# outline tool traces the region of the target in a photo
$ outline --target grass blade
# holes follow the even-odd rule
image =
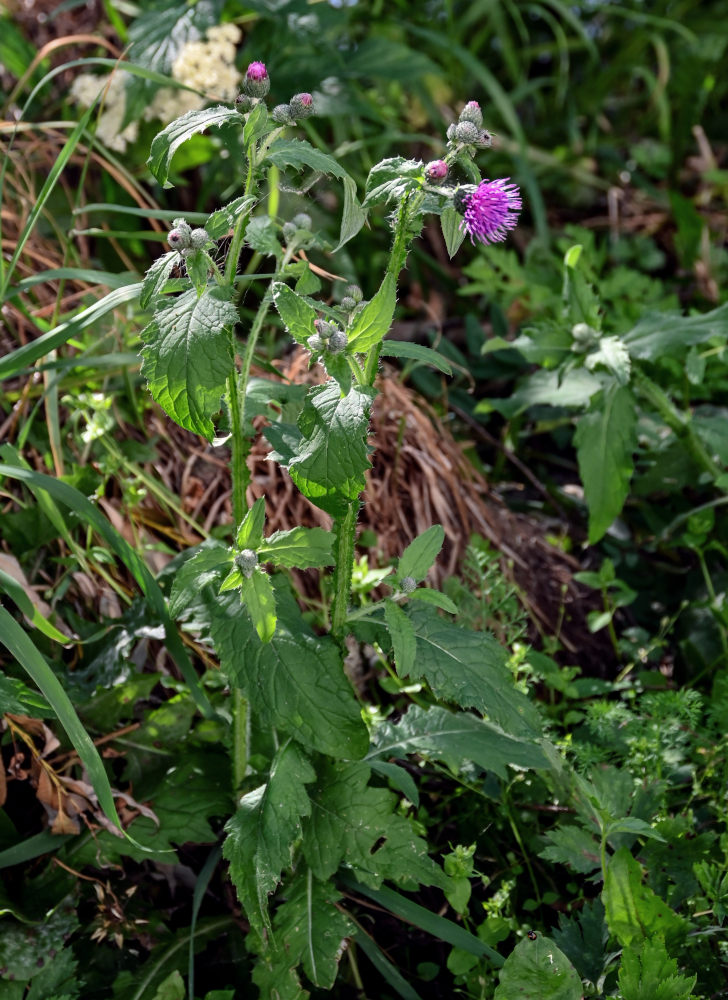
[[[164,625],[167,648],[189,687],[191,695],[201,713],[207,718],[213,717],[215,713],[203,689],[174,624],[170,619],[163,594],[151,572],[140,554],[136,552],[87,498],[72,486],[54,478],[31,470],[7,465],[0,465],[0,475],[24,482],[33,493],[40,490],[46,492],[55,500],[68,507],[93,527],[130,571],[155,614]]]
[[[72,703],[59,681],[33,642],[4,607],[0,606],[0,641],[30,676],[51,705],[88,773],[103,812],[109,820],[123,832],[116,810],[111,787],[101,757],[77,715]]]
[[[388,960],[377,945],[364,931],[360,930],[354,938],[364,953],[386,981],[398,994],[404,1000],[421,1000],[420,996],[401,974],[397,968]]]

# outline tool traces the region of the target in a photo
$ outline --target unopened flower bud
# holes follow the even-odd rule
[[[246,95],[250,97],[259,98],[266,96],[270,88],[270,81],[265,64],[261,62],[251,62],[247,68],[243,82],[243,89]]]
[[[333,354],[340,353],[345,350],[348,343],[348,338],[346,334],[343,330],[334,330],[334,331],[329,338],[328,345],[329,352]]]
[[[483,115],[479,104],[475,101],[468,101],[462,110],[459,117],[460,122],[467,121],[481,128],[483,123]]]
[[[326,341],[336,329],[334,325],[322,319],[319,318],[314,321],[314,326],[318,335],[322,341]]]
[[[196,228],[190,232],[190,245],[192,249],[201,249],[211,241],[208,233],[204,228]]]
[[[280,124],[290,124],[294,121],[289,104],[279,104],[273,108],[271,115],[274,121]]]
[[[349,284],[345,289],[344,295],[353,299],[358,305],[363,299],[363,293],[360,287],[355,284]]]
[[[481,130],[476,145],[480,146],[484,148],[490,148],[492,145],[492,137],[490,133],[486,130]]]
[[[449,170],[447,163],[443,160],[435,160],[428,163],[425,167],[425,177],[428,182],[436,182],[446,178]]]
[[[291,114],[294,119],[301,119],[306,118],[314,114],[314,108],[312,94],[303,92],[295,95],[291,98],[289,105]]]
[[[319,334],[313,334],[307,341],[307,345],[312,352],[319,352],[325,349],[326,343]]]
[[[417,587],[417,582],[412,576],[408,576],[400,581],[400,587],[402,591],[406,594],[412,593]]]
[[[297,231],[297,227],[292,221],[288,221],[283,224],[282,229],[282,233],[284,238],[287,243],[294,237]]]
[[[341,301],[340,304],[343,309],[348,312],[353,311],[356,307],[357,303],[352,297],[348,296],[344,296]]]
[[[173,229],[168,233],[167,241],[170,247],[174,250],[181,251],[190,247],[191,229],[187,222],[182,218],[178,218],[173,221]]]
[[[574,341],[573,348],[577,353],[583,353],[591,349],[596,346],[600,339],[600,332],[587,324],[582,322],[575,324],[572,328],[572,336]]]
[[[245,94],[241,93],[235,97],[235,105],[240,110],[246,111],[252,108],[255,102],[252,98]]]
[[[446,137],[449,141],[454,140],[457,126],[454,122],[448,126],[446,133]]]
[[[258,558],[256,552],[251,549],[243,549],[235,558],[235,564],[240,571],[246,578],[250,578],[258,563]]]
[[[312,221],[311,217],[308,213],[302,212],[295,215],[292,220],[292,223],[299,229],[310,231],[312,227]]]
[[[481,130],[476,124],[466,120],[458,123],[455,127],[454,134],[458,142],[470,144],[476,144],[480,138]]]

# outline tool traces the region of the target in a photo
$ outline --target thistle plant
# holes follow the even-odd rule
[[[269,110],[265,101],[271,85],[265,65],[252,62],[235,105],[190,112],[167,127],[153,141],[149,166],[161,184],[167,184],[172,155],[182,142],[210,126],[238,127],[244,168],[239,197],[212,213],[200,230],[176,219],[168,238],[170,250],[152,265],[143,283],[142,304],[154,313],[143,334],[143,373],[153,397],[179,425],[212,441],[226,436],[231,451],[232,513],[229,544],[211,539],[186,554],[170,591],[170,614],[204,631],[229,682],[234,813],[227,824],[223,851],[250,929],[246,944],[258,957],[253,975],[263,997],[304,997],[300,971],[314,986],[331,988],[341,955],[358,933],[353,914],[340,903],[343,884],[375,894],[385,881],[404,890],[427,884],[447,890],[450,877],[428,854],[428,846],[398,806],[399,769],[387,760],[416,751],[447,761],[467,757],[503,775],[507,764],[546,768],[537,711],[512,682],[504,651],[490,635],[458,626],[451,618],[458,610],[447,596],[423,584],[445,538],[442,526],[433,525],[408,545],[385,579],[390,594],[374,604],[352,607],[351,588],[358,515],[369,462],[368,432],[381,355],[411,354],[439,366],[443,360],[429,348],[385,342],[397,301],[397,281],[427,214],[439,215],[451,254],[466,235],[481,242],[500,241],[514,227],[521,204],[515,184],[480,179],[473,157],[491,143],[476,102],[468,102],[441,158],[428,164],[397,156],[373,167],[362,203],[352,180],[337,160],[292,133],[295,123],[315,112],[312,95],[302,92]],[[312,297],[320,286],[301,248],[327,246],[304,211],[285,221],[260,212],[269,166],[285,172],[307,169],[339,179],[345,188],[339,247],[356,236],[374,205],[389,205],[392,236],[388,262],[380,285],[372,290],[370,276],[349,285],[338,303]],[[331,518],[331,529],[298,527],[266,534],[264,498],[248,505],[253,415],[265,415],[272,459],[284,467],[301,493]],[[343,671],[349,636],[374,642],[400,682],[422,684],[424,697],[395,724],[375,722]],[[251,370],[260,333],[276,320],[327,374],[324,383],[306,389],[257,378],[251,393]],[[330,569],[333,580],[328,633],[314,631],[302,615],[286,574],[271,569]],[[265,259],[269,278],[252,321],[242,322],[240,304],[255,276],[239,267],[243,247]],[[226,260],[219,264],[216,243],[230,236]]]

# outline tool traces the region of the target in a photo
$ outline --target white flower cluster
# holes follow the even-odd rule
[[[81,74],[73,82],[70,93],[71,98],[84,108],[90,107],[101,90],[106,88],[101,107],[102,109],[97,121],[96,136],[109,149],[120,152],[125,150],[128,142],[134,142],[138,134],[138,122],[131,122],[122,130],[122,124],[126,108],[125,87],[130,74],[122,70],[117,70],[109,77],[102,77],[91,74]]]
[[[238,93],[241,77],[234,64],[237,44],[241,37],[240,29],[235,25],[229,23],[207,29],[205,41],[190,42],[181,49],[172,67],[172,78],[188,87],[213,95],[218,99],[232,101]],[[169,87],[158,91],[149,107],[145,111],[145,120],[156,118],[167,124],[188,111],[201,109],[207,100],[194,92]]]
[[[240,28],[230,23],[208,28],[205,40],[189,42],[180,51],[172,67],[172,78],[188,87],[221,100],[233,101],[239,90],[241,75],[235,67],[236,46],[241,38]],[[96,137],[112,150],[123,152],[129,142],[134,142],[138,134],[138,122],[131,122],[122,130],[126,106],[125,88],[131,74],[118,69],[110,77],[82,74],[75,79],[70,92],[71,99],[86,108],[90,107],[101,89],[107,87],[96,129]],[[188,90],[165,87],[158,91],[144,113],[144,120],[160,119],[165,125],[189,111],[201,109],[210,99]]]

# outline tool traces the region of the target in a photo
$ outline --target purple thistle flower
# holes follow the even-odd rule
[[[263,80],[268,76],[265,64],[259,61],[255,61],[250,63],[247,69],[246,75],[249,79],[257,81]]]
[[[259,99],[266,96],[270,88],[270,81],[265,64],[259,61],[255,61],[250,63],[246,71],[243,81],[243,89],[246,95],[252,98]]]
[[[454,203],[457,210],[464,216],[461,227],[469,236],[473,245],[476,239],[485,244],[504,241],[509,231],[515,228],[522,205],[519,188],[507,179],[484,180],[475,188],[462,188],[455,194]]]

